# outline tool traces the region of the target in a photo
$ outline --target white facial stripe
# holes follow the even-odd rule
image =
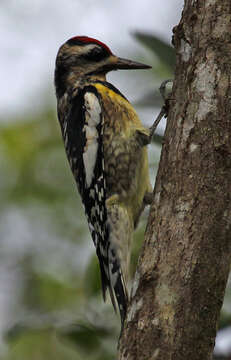
[[[93,49],[97,47],[98,48],[99,48],[101,47],[96,44],[87,44],[89,45],[82,46],[80,47],[81,55],[87,54],[89,52]]]
[[[86,177],[86,186],[90,187],[94,173],[94,169],[96,161],[97,154],[98,148],[98,132],[96,127],[100,122],[101,107],[97,98],[94,94],[90,93],[86,93],[84,96],[86,111],[86,122],[84,128],[85,133],[86,131],[86,144],[83,155],[83,160],[85,169]]]

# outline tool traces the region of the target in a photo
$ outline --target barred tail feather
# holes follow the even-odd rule
[[[120,271],[116,282],[114,286],[114,290],[118,305],[120,314],[121,322],[122,326],[123,326],[125,319],[127,311],[128,297],[126,286],[124,282],[123,276],[122,275]]]
[[[105,302],[106,298],[106,292],[108,288],[111,300],[115,313],[117,313],[117,308],[116,301],[117,301],[118,306],[120,314],[121,320],[122,325],[123,325],[126,315],[127,308],[128,296],[126,285],[118,261],[118,259],[114,259],[114,266],[111,266],[112,271],[110,271],[110,265],[106,267],[109,268],[109,273],[107,274],[105,269],[104,260],[107,260],[102,257],[102,254],[97,251],[97,253],[99,260],[101,276],[102,292],[103,298]],[[116,300],[115,299],[116,296]]]
[[[115,203],[113,197],[113,203],[110,203],[110,197],[107,201],[107,212],[108,238],[108,249],[107,253],[109,274],[109,284],[110,294],[114,293],[117,301],[121,319],[121,323],[123,324],[126,316],[128,300],[129,300],[127,289],[127,285],[130,259],[130,246],[133,229],[133,224],[131,223],[129,215],[126,208],[123,207],[119,204]]]

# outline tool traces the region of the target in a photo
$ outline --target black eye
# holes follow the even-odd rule
[[[96,61],[96,62],[101,60],[109,56],[108,52],[104,49],[99,47],[95,47],[92,49],[87,53],[83,55],[83,57],[85,60],[92,61]]]

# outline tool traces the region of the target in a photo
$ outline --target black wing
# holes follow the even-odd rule
[[[67,156],[81,196],[96,251],[99,261],[101,273],[102,290],[104,301],[107,288],[109,289],[111,300],[116,311],[113,289],[114,288],[121,315],[123,323],[126,311],[126,297],[119,262],[114,263],[113,267],[118,273],[118,278],[113,287],[110,281],[108,251],[109,253],[109,227],[107,221],[106,196],[106,184],[104,166],[103,139],[103,120],[100,94],[97,91],[93,86],[88,86],[78,92],[76,96],[71,99],[70,106],[70,110],[63,122],[60,121]]]

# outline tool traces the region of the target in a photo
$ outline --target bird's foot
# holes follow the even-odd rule
[[[160,121],[164,116],[165,118],[168,116],[169,106],[169,102],[171,98],[172,91],[168,92],[166,88],[166,85],[169,83],[173,83],[173,80],[171,79],[170,79],[163,81],[159,89],[161,95],[164,101],[164,105],[162,106],[161,110],[153,124],[149,129],[150,131],[150,136],[149,134],[150,140],[150,142]]]

